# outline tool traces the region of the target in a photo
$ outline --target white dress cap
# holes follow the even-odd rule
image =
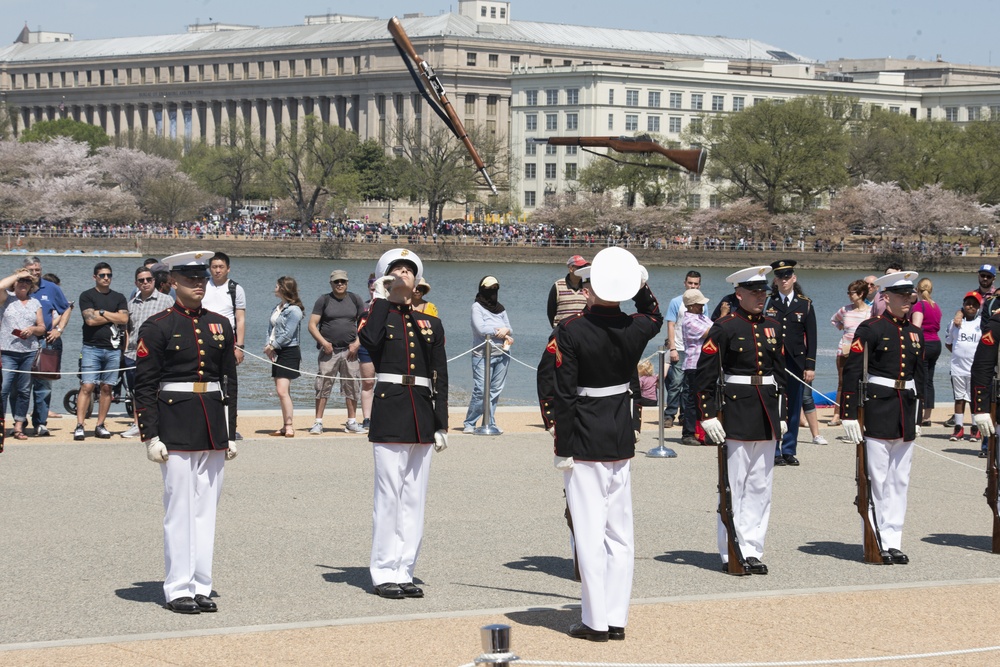
[[[421,278],[423,269],[421,260],[416,253],[407,249],[394,249],[386,252],[381,256],[377,263],[375,271],[376,278],[381,278],[388,274],[392,264],[401,260],[407,261],[416,266],[415,279],[418,283]]]
[[[730,274],[725,280],[734,286],[755,289],[768,287],[767,275],[773,268],[768,265],[751,267]]]
[[[590,266],[577,270],[577,275],[583,277],[583,271],[588,274],[593,292],[600,298],[607,301],[619,302],[631,299],[635,296],[642,284],[642,278],[640,266],[636,258],[628,251],[622,248],[612,247],[601,250],[594,258]]]

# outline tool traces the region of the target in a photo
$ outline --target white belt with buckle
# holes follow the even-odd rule
[[[625,383],[619,385],[603,387],[578,387],[577,392],[577,396],[590,397],[603,397],[612,396],[624,393],[629,390],[629,383]]]
[[[409,386],[419,386],[431,389],[431,380],[425,377],[412,375],[405,375],[386,373],[377,373],[376,377],[379,382],[384,382]]]
[[[774,377],[770,375],[762,376],[725,375],[724,380],[726,384],[759,386],[762,385],[770,385],[777,386]]]
[[[221,388],[219,382],[162,382],[159,386],[160,391],[170,391],[194,393],[199,393],[220,392]]]
[[[875,376],[869,376],[868,383],[876,385],[891,388],[898,390],[915,390],[915,384],[914,380],[892,380],[892,379]]]

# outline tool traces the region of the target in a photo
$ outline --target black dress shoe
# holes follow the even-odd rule
[[[391,599],[401,599],[406,596],[403,591],[397,583],[384,583],[374,587],[373,593],[381,597]]]
[[[194,599],[190,597],[180,597],[169,602],[165,605],[167,609],[176,613],[189,614],[197,614],[201,612],[200,606],[196,603]]]
[[[210,613],[215,612],[218,610],[217,604],[207,596],[199,594],[197,594],[193,597],[195,602],[201,611]]]
[[[403,593],[405,597],[416,598],[420,598],[424,597],[424,593],[422,589],[411,582],[406,582],[398,584],[398,586]]]
[[[782,466],[786,465],[785,459],[780,455],[776,456],[775,455],[774,464],[776,466]]]
[[[898,549],[891,548],[887,550],[894,564],[909,564],[909,559],[907,555]]]
[[[790,454],[784,454],[782,457],[785,463],[789,466],[799,466],[800,464],[798,459],[794,455]]]
[[[768,567],[756,557],[746,557],[746,564],[747,568],[751,574],[762,575],[768,575]]]
[[[578,623],[572,625],[569,629],[568,633],[571,637],[585,639],[596,642],[607,642],[609,639],[609,631],[598,631],[594,630],[582,623]],[[624,629],[621,633],[624,634]]]
[[[625,628],[623,627],[609,626],[608,636],[609,640],[623,641],[625,638]]]

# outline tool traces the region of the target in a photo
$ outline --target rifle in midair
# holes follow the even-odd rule
[[[542,143],[557,146],[580,146],[587,152],[609,159],[620,164],[666,169],[677,169],[672,165],[653,163],[640,163],[621,160],[605,154],[587,150],[587,148],[609,148],[620,153],[659,154],[676,164],[693,173],[700,174],[704,168],[706,153],[705,149],[669,149],[662,146],[648,134],[634,137],[625,136],[611,137],[552,137],[533,139],[533,143]]]

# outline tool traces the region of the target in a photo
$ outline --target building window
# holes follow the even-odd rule
[[[682,109],[682,93],[678,92],[669,92],[669,108],[674,109]]]
[[[231,63],[227,65],[228,80],[234,80],[235,76],[234,75],[234,70],[235,64]]]
[[[575,88],[571,89],[567,89],[566,93],[567,95],[567,105],[579,105],[579,89]]]
[[[995,121],[1000,121],[1000,105],[990,105],[990,115],[989,119]]]
[[[537,114],[527,114],[525,117],[526,121],[526,125],[525,127],[526,131],[537,131]]]
[[[524,196],[524,202],[525,206],[531,208],[535,207],[536,203],[536,195],[535,191],[525,191]]]
[[[889,112],[895,114],[899,114],[901,110],[901,107],[897,106],[889,106]]]
[[[499,54],[488,54],[488,63],[489,67],[494,68],[499,68]]]
[[[608,114],[608,130],[614,130],[614,114]]]
[[[637,131],[638,127],[638,115],[630,114],[626,114],[625,119],[625,130],[628,132],[632,132]]]
[[[496,7],[491,7],[490,10],[490,18],[492,19],[496,19]]]
[[[660,132],[660,116],[649,116],[647,120],[647,131],[652,132]]]
[[[544,58],[543,61],[543,66],[546,67],[551,67],[553,63],[552,59],[550,58]]]
[[[556,163],[545,163],[545,179],[551,180],[557,178],[557,167]]]
[[[958,115],[958,107],[945,107],[945,117],[946,121],[952,122],[956,122],[959,120]]]
[[[614,89],[610,89],[612,90],[609,90],[608,100],[608,104],[610,105],[614,105],[615,103],[614,99],[615,93]]]
[[[577,170],[577,163],[567,163],[565,166],[565,178],[568,180],[576,180],[578,171]]]
[[[525,166],[524,177],[527,180],[535,180],[536,178],[537,165],[534,163],[525,163],[524,168]]]
[[[703,94],[697,93],[691,93],[691,108],[695,110],[699,110],[703,109]]]
[[[520,63],[520,56],[516,55],[512,55],[510,58],[510,61],[512,68],[518,66]]]
[[[477,96],[476,94],[465,94],[465,114],[467,117],[475,115]]]
[[[693,133],[701,133],[703,128],[701,118],[691,118],[689,123],[689,127]]]
[[[687,197],[687,204],[688,208],[695,209],[700,208],[701,204],[701,194],[689,194]]]
[[[639,90],[626,90],[626,98],[625,105],[629,107],[637,107],[639,104]]]
[[[546,105],[552,106],[554,105],[558,105],[558,90],[549,89],[545,91],[546,95]]]
[[[661,93],[658,91],[648,91],[648,106],[654,108],[659,108],[661,105]]]
[[[360,74],[361,70],[361,56],[353,56],[353,64],[354,68],[353,73],[356,74]]]
[[[968,106],[967,109],[967,121],[976,121],[981,120],[982,116],[981,111],[982,111],[981,107],[977,106]]]
[[[566,113],[566,130],[578,130],[578,113]]]
[[[712,111],[724,111],[724,96],[720,95],[712,95]]]
[[[679,117],[670,117],[668,120],[668,132],[673,133],[680,133],[682,125],[682,119]]]
[[[733,111],[738,112],[743,110],[745,105],[745,97],[741,96],[733,96]]]
[[[546,124],[545,131],[554,131],[558,129],[558,114],[546,114],[545,118]]]
[[[527,140],[525,146],[525,156],[533,156],[537,154],[537,144],[531,140]]]
[[[568,67],[572,66],[572,60],[564,59],[563,62],[563,66]]]
[[[485,18],[487,15],[487,9],[485,5],[481,7],[481,17]]]
[[[765,102],[765,98],[758,97],[754,97],[753,100],[753,105],[756,106],[761,104]]]
[[[721,196],[714,194],[709,195],[709,207],[715,209],[722,209],[722,201]]]
[[[526,98],[526,106],[537,106],[538,92],[537,90],[529,90],[525,92]]]
[[[545,155],[557,155],[557,146],[546,144],[545,149]]]
[[[497,115],[497,111],[498,101],[499,97],[495,95],[488,95],[487,98],[487,116],[495,117]]]
[[[506,16],[506,7],[501,7],[500,10],[500,18],[505,20]]]
[[[574,156],[578,154],[578,146],[565,146],[565,156]]]

